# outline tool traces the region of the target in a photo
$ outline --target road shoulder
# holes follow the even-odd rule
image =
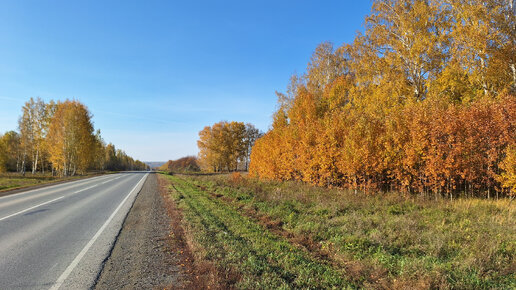
[[[183,253],[177,245],[167,208],[166,201],[160,193],[156,174],[150,174],[127,216],[113,249],[100,274],[95,287],[97,289],[119,289],[128,288],[137,289],[160,288],[187,288],[191,287],[189,269],[183,264]]]

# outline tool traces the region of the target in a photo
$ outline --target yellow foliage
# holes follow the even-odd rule
[[[373,4],[372,13],[366,20],[366,31],[356,36],[354,43],[335,49],[327,42],[317,47],[303,76],[294,77],[286,95],[279,93],[279,109],[273,116],[273,126],[252,148],[250,174],[261,178],[285,180],[293,179],[324,186],[341,186],[364,190],[381,188],[417,192],[451,193],[458,191],[481,193],[500,188],[499,171],[504,170],[503,186],[513,187],[511,150],[506,146],[516,143],[516,68],[516,46],[514,32],[515,18],[506,1],[460,1],[375,0]]]
[[[516,195],[516,145],[512,144],[512,145],[508,146],[506,152],[506,156],[502,162],[501,161],[500,167],[503,171],[499,178],[503,186],[504,187],[509,189],[511,195]]]

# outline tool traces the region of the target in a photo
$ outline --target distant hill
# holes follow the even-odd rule
[[[161,166],[167,162],[165,161],[147,161],[143,163],[147,164],[149,167],[153,168],[157,168]]]

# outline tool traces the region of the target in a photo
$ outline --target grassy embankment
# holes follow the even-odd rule
[[[33,175],[30,173],[26,173],[25,176],[18,173],[0,173],[0,193],[11,190],[24,188],[34,186],[53,183],[70,180],[78,179],[93,176],[100,173],[90,173],[83,175],[78,175],[71,177],[63,177],[53,176],[50,174],[45,174],[37,173]]]
[[[265,182],[233,176],[167,176],[172,197],[183,211],[186,233],[193,242],[196,259],[213,263],[226,286],[235,286],[239,288],[326,288],[334,287],[405,288],[516,288],[516,204],[503,200],[460,199],[452,202],[447,200],[433,201],[402,197],[395,194],[379,194],[375,196],[355,196],[352,192],[314,187],[292,182]]]

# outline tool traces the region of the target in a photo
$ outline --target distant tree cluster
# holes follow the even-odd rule
[[[19,172],[23,174],[28,170],[33,174],[39,171],[43,172],[47,171],[64,176],[74,175],[79,172],[83,173],[89,170],[144,170],[148,167],[142,162],[133,159],[120,150],[116,150],[113,144],[106,145],[102,139],[98,129],[95,133],[91,118],[91,114],[85,105],[75,100],[68,100],[61,102],[52,101],[45,103],[39,98],[35,100],[31,98],[22,108],[22,115],[19,120],[19,132],[10,131],[0,136],[0,171]]]
[[[225,171],[247,170],[248,168],[251,149],[254,144],[255,140],[259,138],[262,134],[254,125],[241,122],[230,122],[222,121],[210,126],[205,127],[199,134],[198,146],[200,151],[198,161],[201,168],[206,171],[218,172]]]
[[[366,191],[380,188],[441,195],[463,192],[469,195],[516,194],[516,9],[514,0],[471,0],[374,0],[364,35],[359,33],[353,43],[334,49],[330,43],[323,43],[316,48],[304,76],[293,76],[286,94],[278,93],[278,111],[274,114],[272,129],[256,142],[251,155],[250,174],[261,178],[287,180],[302,180],[316,185],[347,187]]]
[[[139,170],[148,170],[149,168],[143,161],[135,160],[129,156],[121,149],[116,149],[112,143],[105,145],[105,143],[101,141],[99,148],[99,155],[97,161],[98,163],[96,168],[103,170],[116,171]]]
[[[170,160],[160,167],[159,170],[166,171],[170,173],[179,173],[198,172],[201,170],[197,162],[197,157],[193,156],[186,156],[188,157],[183,157],[176,160]]]

